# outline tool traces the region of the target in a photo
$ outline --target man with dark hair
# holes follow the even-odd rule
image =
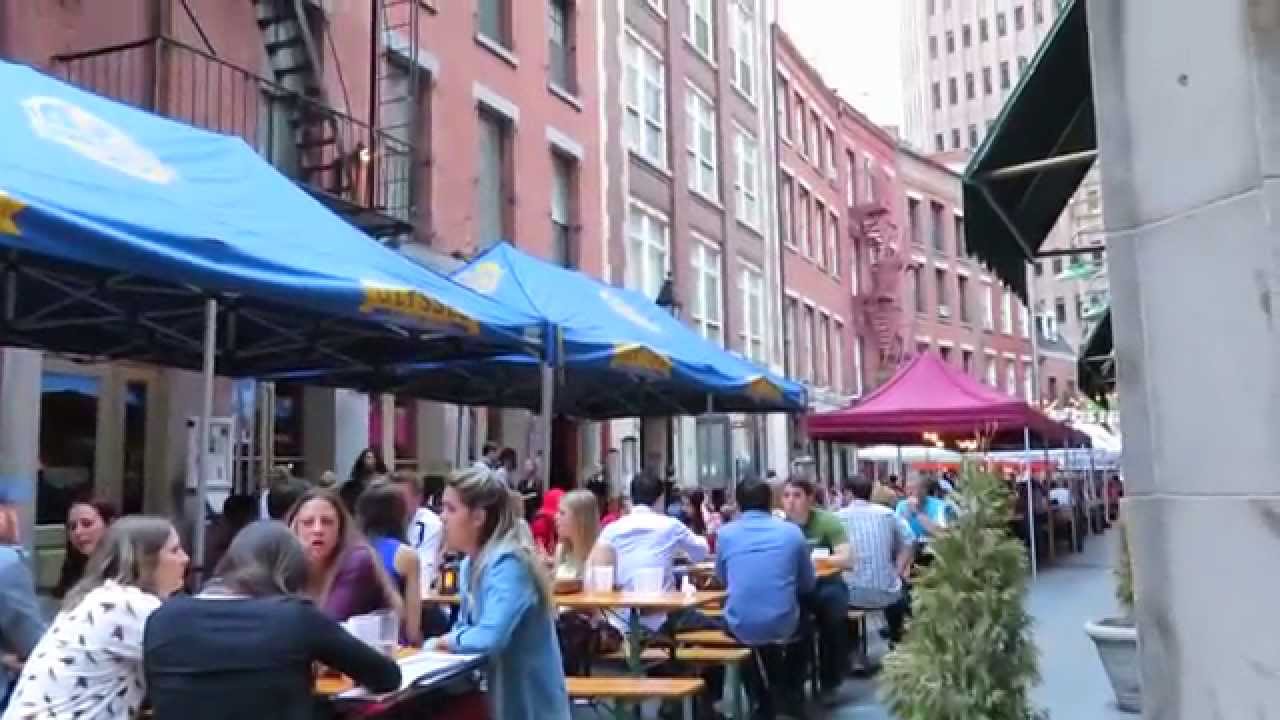
[[[484,443],[482,450],[482,457],[476,460],[473,464],[473,469],[485,469],[492,470],[496,468],[498,464],[499,447],[496,443],[489,441]]]
[[[892,644],[900,643],[905,618],[909,605],[905,582],[909,575],[914,555],[912,537],[907,525],[889,508],[871,502],[874,483],[862,476],[847,479],[844,486],[854,498],[851,504],[836,514],[851,541],[859,548],[852,569],[844,575],[849,591],[849,602],[852,607],[884,610]]]
[[[717,537],[716,573],[728,591],[724,619],[728,630],[739,642],[754,649],[756,661],[750,662],[745,677],[748,692],[757,710],[751,717],[770,719],[782,707],[804,707],[802,674],[787,673],[786,666],[803,661],[803,648],[783,649],[795,634],[800,621],[799,597],[815,588],[815,571],[804,536],[794,524],[774,517],[771,513],[773,490],[767,483],[750,477],[737,487],[737,500],[742,512],[739,518],[721,528]]]
[[[849,667],[847,617],[849,600],[847,586],[839,575],[819,580],[813,591],[804,599],[806,607],[813,615],[822,638],[820,664],[821,695],[824,704],[833,704],[838,701],[838,692]],[[829,558],[828,562],[844,571],[850,568],[852,552],[845,530],[834,514],[814,506],[814,485],[807,479],[793,478],[784,483],[782,503],[788,520],[800,527],[811,550],[823,551]]]
[[[292,476],[286,476],[273,482],[268,492],[267,501],[267,509],[269,517],[273,520],[282,521],[295,504],[309,489],[308,482]]]

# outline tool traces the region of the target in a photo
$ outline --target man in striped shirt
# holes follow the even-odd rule
[[[862,477],[853,477],[845,480],[845,487],[853,496],[852,503],[836,514],[856,552],[854,556],[852,569],[844,573],[845,581],[849,588],[850,606],[865,609],[883,609],[889,626],[890,643],[900,642],[905,616],[910,606],[904,581],[909,575],[913,554],[913,538],[905,523],[889,508],[870,502],[873,490],[873,481]]]

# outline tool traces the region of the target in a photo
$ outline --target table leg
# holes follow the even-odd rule
[[[684,720],[693,720],[694,716],[694,697],[691,696],[684,699],[682,704],[683,706],[683,716]]]
[[[742,679],[742,673],[740,664],[733,663],[727,666],[727,679],[732,698],[732,713],[735,720],[746,720],[743,711],[744,704],[743,701],[744,687]]]
[[[627,661],[629,671],[634,675],[644,675],[643,658],[643,650],[645,643],[645,639],[641,634],[646,630],[640,620],[640,614],[636,609],[631,608],[628,616]]]

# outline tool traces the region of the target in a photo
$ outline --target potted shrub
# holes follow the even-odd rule
[[[904,640],[885,660],[882,681],[884,699],[895,717],[901,720],[1024,720],[1035,715],[1028,694],[1038,680],[1037,653],[1031,635],[1031,619],[1023,605],[1029,575],[1026,548],[1009,533],[1011,498],[1005,483],[993,474],[972,469],[966,471],[954,498],[958,513],[946,531],[932,541],[933,562],[921,569],[912,589],[913,619]]]
[[[1113,688],[1119,709],[1134,713],[1141,712],[1141,691],[1138,656],[1138,635],[1133,613],[1134,602],[1133,575],[1126,524],[1122,522],[1118,525],[1120,532],[1120,543],[1117,564],[1115,570],[1117,600],[1125,612],[1123,616],[1086,623],[1085,631],[1093,640]]]

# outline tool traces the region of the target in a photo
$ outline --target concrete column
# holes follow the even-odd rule
[[[416,403],[416,426],[419,467],[424,472],[444,472],[462,464],[456,457],[458,452],[459,415],[457,407],[441,403],[420,401]]]
[[[369,415],[370,401],[367,395],[352,390],[305,387],[303,402],[303,453],[306,477],[317,480],[325,470],[333,470],[341,481],[346,478],[360,452],[369,445]]]
[[[33,546],[36,487],[39,464],[39,440],[41,393],[42,356],[40,352],[24,349],[6,348],[0,351],[0,397],[4,398],[0,410],[0,496],[18,505],[21,524],[22,541],[29,551]]]
[[[1190,0],[1088,0],[1101,160],[1128,499],[1125,509],[1134,557],[1145,717],[1167,720],[1280,716],[1275,678],[1280,669],[1280,643],[1272,642],[1279,577],[1271,569],[1280,543],[1280,485],[1276,481],[1280,411],[1277,306],[1280,192],[1280,6],[1273,2],[1197,2]]]

